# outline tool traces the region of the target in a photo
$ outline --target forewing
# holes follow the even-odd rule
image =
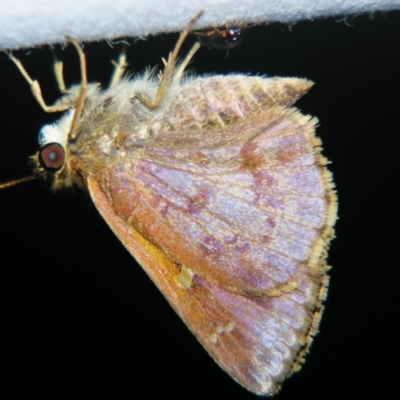
[[[328,282],[325,263],[326,249],[333,234],[332,227],[336,213],[336,204],[330,176],[324,166],[325,161],[319,154],[319,140],[314,137],[315,120],[303,116],[295,110],[276,107],[268,111],[269,119],[257,117],[211,132],[214,138],[224,143],[217,146],[204,139],[209,132],[196,132],[198,142],[192,145],[182,132],[170,132],[163,138],[161,134],[154,143],[143,147],[108,167],[100,181],[89,176],[88,185],[92,198],[100,212],[123,243],[144,268],[184,321],[216,361],[242,385],[257,393],[270,394],[277,390],[283,378],[299,367],[317,329]]]

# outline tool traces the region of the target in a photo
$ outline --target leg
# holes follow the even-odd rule
[[[64,105],[56,106],[47,106],[42,96],[40,86],[37,80],[32,80],[29,75],[24,68],[20,61],[11,55],[11,59],[16,65],[30,86],[33,95],[36,100],[43,109],[44,111],[48,113],[64,111],[72,107]]]
[[[125,47],[122,52],[118,58],[118,62],[112,61],[112,62],[115,67],[115,68],[110,81],[109,88],[113,87],[116,84],[120,81],[123,75],[128,64],[126,61],[126,58]]]
[[[59,61],[56,57],[55,59],[54,66],[54,71],[58,87],[61,93],[64,94],[68,93],[68,92],[65,85],[63,74],[63,62]]]
[[[203,11],[201,11],[193,18],[182,32],[174,49],[172,53],[169,57],[160,80],[160,84],[158,90],[156,98],[154,101],[150,99],[139,94],[136,97],[146,106],[151,109],[157,108],[161,103],[167,91],[173,77],[175,71],[175,67],[177,62],[178,54],[181,48],[184,41],[188,35],[193,25],[203,13]],[[186,64],[191,60],[186,58],[184,61]],[[191,56],[195,53],[190,52]]]
[[[173,76],[173,81],[175,82],[180,81],[185,70],[188,64],[194,55],[201,46],[201,42],[196,42],[192,47],[189,52],[185,57],[183,61],[179,64],[177,69]]]
[[[86,61],[84,53],[81,46],[79,44],[75,39],[67,35],[66,38],[77,50],[80,61],[81,78],[81,82],[80,91],[76,102],[74,116],[71,125],[70,131],[68,135],[68,139],[76,139],[78,135],[77,131],[79,120],[82,114],[86,99],[86,93],[88,88],[87,83]]]

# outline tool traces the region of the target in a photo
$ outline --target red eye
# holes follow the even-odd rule
[[[50,143],[43,146],[40,150],[40,160],[43,167],[52,170],[56,170],[60,169],[63,165],[65,160],[65,152],[63,148],[60,144],[56,143]]]

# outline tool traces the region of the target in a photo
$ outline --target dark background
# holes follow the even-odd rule
[[[391,398],[398,388],[397,366],[398,358],[399,282],[397,278],[399,239],[398,198],[399,194],[398,157],[400,70],[400,11],[383,14],[300,22],[292,26],[277,23],[252,28],[244,45],[227,54],[202,48],[191,65],[198,73],[240,73],[306,77],[316,82],[315,86],[298,104],[303,112],[318,116],[321,125],[317,130],[324,143],[324,154],[330,159],[339,197],[339,220],[329,259],[332,268],[330,291],[320,330],[302,371],[286,381],[277,399],[346,399]],[[0,397],[5,399],[38,397],[59,398],[78,396],[92,398],[193,398],[251,399],[255,397],[238,385],[214,363],[100,217],[88,194],[78,190],[54,194],[40,181],[0,191],[0,246],[1,372]],[[32,97],[27,84],[5,54],[0,54],[1,137],[0,156],[0,182],[30,174],[27,157],[37,151],[37,133],[41,125],[56,118],[43,112]],[[137,73],[147,66],[159,65],[173,47],[178,35],[167,35],[136,42],[128,49],[130,68]],[[52,53],[48,46],[27,52],[15,52],[32,76],[41,82],[45,99],[51,104],[58,95],[52,72]],[[86,45],[90,80],[107,82],[112,69],[110,62],[120,51],[118,44],[112,48],[104,42]],[[79,79],[78,61],[70,45],[64,52],[57,46],[56,53],[65,60],[66,81],[75,84]]]

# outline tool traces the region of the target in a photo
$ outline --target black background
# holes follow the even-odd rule
[[[399,237],[398,199],[400,56],[400,12],[301,22],[291,26],[276,23],[252,28],[244,44],[228,54],[203,48],[196,55],[191,67],[199,73],[240,73],[306,77],[316,82],[315,86],[298,104],[304,113],[318,116],[321,125],[317,130],[324,143],[324,154],[330,159],[339,197],[339,220],[329,259],[332,268],[330,291],[320,330],[302,371],[286,381],[277,399],[344,399],[389,398],[398,387],[395,374],[398,357],[396,325],[399,319],[399,285],[397,281]],[[0,397],[10,399],[38,395],[42,398],[63,398],[77,395],[92,398],[189,398],[194,397],[248,399],[256,397],[237,384],[215,364],[176,315],[162,296],[103,221],[87,194],[79,190],[53,194],[42,182],[32,182],[0,192],[0,260],[1,355],[2,371]],[[27,84],[5,54],[0,54],[0,83],[1,109],[0,182],[29,174],[26,158],[36,151],[37,133],[41,125],[58,117],[43,112],[32,97]],[[149,66],[159,65],[173,47],[178,35],[166,35],[137,42],[128,49],[130,68],[138,72]],[[15,52],[33,77],[41,82],[45,99],[51,104],[58,95],[52,72],[52,53],[48,46],[28,52]],[[120,51],[118,44],[112,48],[104,42],[86,45],[90,80],[106,83],[112,69],[110,62]],[[57,46],[56,53],[65,60],[66,80],[71,83],[79,82],[78,61],[70,45],[64,52]]]

